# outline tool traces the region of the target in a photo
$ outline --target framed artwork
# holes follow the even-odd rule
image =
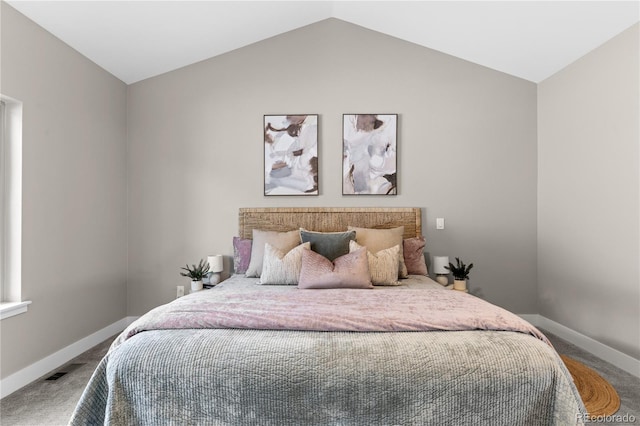
[[[397,114],[343,114],[343,174],[342,195],[397,195]]]
[[[264,196],[285,195],[318,195],[318,115],[264,115]]]

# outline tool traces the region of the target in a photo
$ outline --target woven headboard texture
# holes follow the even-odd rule
[[[348,226],[353,226],[367,228],[384,229],[404,226],[404,238],[416,237],[422,234],[420,208],[239,208],[239,237],[244,238],[252,238],[253,229],[280,231],[295,230],[299,228],[322,232],[333,232],[346,230]]]

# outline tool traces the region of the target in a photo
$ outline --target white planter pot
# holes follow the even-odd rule
[[[199,291],[203,289],[203,282],[201,281],[191,281],[191,291]]]
[[[460,280],[454,279],[454,283],[453,288],[454,290],[465,291],[466,289],[466,280]]]

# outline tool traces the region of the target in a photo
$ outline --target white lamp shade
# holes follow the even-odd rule
[[[223,256],[221,255],[211,255],[213,256],[208,256],[209,270],[214,273],[218,273],[223,271]]]
[[[449,270],[445,268],[445,266],[449,267],[449,260],[448,256],[434,256],[433,261],[433,268],[435,273],[438,274],[449,274],[450,272]]]

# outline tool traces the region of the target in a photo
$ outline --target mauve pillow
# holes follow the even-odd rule
[[[362,248],[348,254],[339,257],[332,262],[323,256],[310,250],[303,250],[302,263],[298,287],[304,289],[352,288],[356,288],[369,289],[373,288],[370,278],[366,248]]]
[[[377,229],[348,226],[348,230],[356,230],[356,242],[362,246],[366,246],[369,251],[373,253],[398,245],[400,246],[399,265],[399,278],[405,278],[408,276],[407,269],[404,261],[403,248],[403,242],[404,226],[386,229]]]
[[[261,275],[265,244],[268,243],[274,247],[286,253],[295,247],[300,244],[300,238],[298,230],[286,232],[266,231],[253,229],[253,236],[252,249],[250,262],[246,272],[246,277],[258,277]]]
[[[234,263],[234,272],[237,274],[245,274],[249,265],[251,257],[252,245],[252,239],[245,239],[238,237],[233,237],[233,241],[234,255],[233,259]]]
[[[428,271],[423,250],[426,244],[425,238],[421,236],[407,239],[404,239],[403,246],[404,258],[408,274],[421,275],[428,276]]]
[[[351,240],[355,240],[356,232],[354,231],[336,232],[316,232],[300,228],[300,237],[302,243],[311,242],[311,250],[322,255],[331,261],[333,261],[337,258],[348,253],[349,253],[349,243]]]

